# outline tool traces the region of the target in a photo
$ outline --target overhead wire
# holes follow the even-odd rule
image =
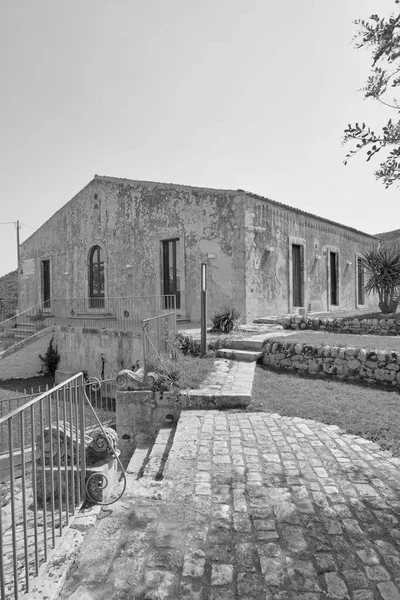
[[[34,230],[38,229],[31,226],[24,223],[20,222],[20,224],[25,226]]]

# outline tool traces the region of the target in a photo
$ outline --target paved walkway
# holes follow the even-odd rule
[[[130,484],[122,500],[113,506],[113,514],[103,519],[85,541],[78,562],[61,597],[85,600],[152,600],[168,598],[172,600],[343,600],[400,600],[400,462],[366,440],[341,433],[336,427],[305,420],[264,413],[224,412],[214,410],[183,412],[178,425],[163,482],[143,478]]]
[[[216,408],[225,408],[233,406],[248,405],[251,401],[252,388],[256,364],[229,360],[224,358],[214,359],[214,369],[202,383],[201,388],[194,390],[186,390],[185,394],[194,402],[196,398],[201,408],[205,405],[212,406]]]

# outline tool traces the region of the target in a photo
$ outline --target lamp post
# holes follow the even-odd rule
[[[207,352],[207,263],[201,263],[201,356],[205,356]]]

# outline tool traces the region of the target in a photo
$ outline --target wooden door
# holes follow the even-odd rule
[[[338,266],[338,253],[334,252],[330,252],[330,305],[339,305],[339,296],[338,291],[339,293]]]
[[[51,301],[51,277],[50,264],[50,260],[41,260],[41,300],[44,308],[49,308]]]
[[[293,307],[303,307],[303,285],[302,262],[301,251],[302,249],[300,245],[292,244],[292,276],[293,298]]]
[[[181,267],[180,254],[180,246],[179,239],[173,239],[169,240],[162,241],[163,280],[163,295],[176,295],[176,309],[181,309],[180,288]]]
[[[365,283],[364,268],[363,260],[359,257],[357,257],[357,305],[364,305],[365,301],[365,294],[364,287]]]

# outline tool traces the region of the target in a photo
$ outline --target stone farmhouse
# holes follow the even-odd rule
[[[218,190],[171,184],[139,181],[95,175],[94,179],[20,246],[19,311],[44,302],[50,307],[53,298],[91,298],[93,307],[99,308],[104,297],[175,294],[178,316],[195,322],[200,320],[200,263],[208,264],[208,312],[232,304],[239,309],[246,322],[251,322],[253,318],[270,314],[327,311],[375,306],[375,299],[367,297],[363,293],[364,275],[359,254],[380,242],[377,237],[243,190]]]

